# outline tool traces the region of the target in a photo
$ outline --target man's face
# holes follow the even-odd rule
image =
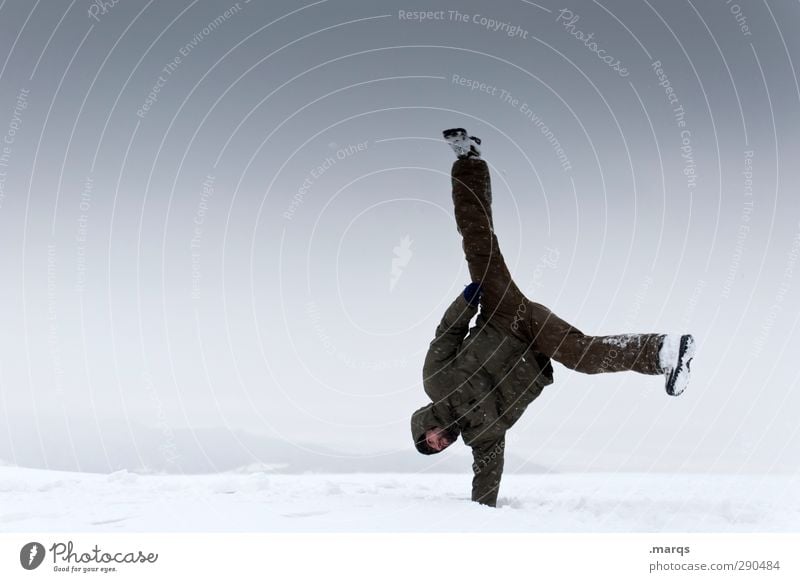
[[[453,441],[447,431],[437,426],[426,431],[425,439],[428,447],[435,451],[440,452],[449,446]]]

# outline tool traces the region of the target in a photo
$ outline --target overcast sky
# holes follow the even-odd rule
[[[421,382],[421,362],[442,312],[469,280],[452,213],[448,176],[454,156],[440,138],[442,129],[460,125],[481,138],[493,179],[495,224],[502,249],[520,288],[586,333],[692,332],[699,343],[690,389],[678,400],[665,396],[662,378],[628,373],[586,377],[556,364],[555,379],[508,436],[508,451],[550,470],[794,472],[800,468],[798,356],[800,299],[800,143],[799,39],[792,26],[800,17],[798,2],[587,1],[429,2],[262,2],[124,0],[102,9],[87,0],[73,2],[6,0],[0,11],[0,459],[32,466],[84,469],[89,448],[113,469],[122,457],[121,442],[196,459],[203,451],[174,436],[198,429],[244,430],[312,453],[334,450],[359,458],[409,451],[409,415],[426,401]]]

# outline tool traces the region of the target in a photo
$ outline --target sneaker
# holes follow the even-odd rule
[[[480,158],[480,148],[481,140],[474,136],[468,136],[466,130],[462,128],[454,128],[452,129],[444,130],[443,133],[445,139],[454,151],[458,159],[464,159],[470,157]]]
[[[669,334],[664,336],[659,353],[659,362],[666,379],[666,391],[669,395],[678,396],[686,389],[690,376],[690,365],[695,353],[695,341],[691,335],[683,335]]]

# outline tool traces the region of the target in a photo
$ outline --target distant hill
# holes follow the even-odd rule
[[[245,431],[220,428],[176,429],[165,435],[158,429],[132,424],[130,432],[124,422],[111,428],[104,427],[101,434],[95,427],[85,426],[79,431],[73,430],[70,438],[58,438],[49,431],[40,439],[33,426],[23,439],[16,430],[13,442],[0,430],[0,457],[5,463],[23,467],[104,473],[122,469],[142,473],[212,473],[229,471],[240,472],[264,471],[287,474],[314,473],[470,473],[472,459],[469,450],[460,443],[441,455],[426,457],[410,448],[371,455],[352,455],[312,443],[292,443],[253,434]],[[527,462],[519,457],[507,454],[506,471],[518,473],[546,473],[548,469]],[[131,432],[136,435],[135,441],[130,438]]]

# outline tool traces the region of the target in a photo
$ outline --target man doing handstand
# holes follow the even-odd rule
[[[665,376],[666,393],[675,396],[682,394],[688,383],[695,344],[691,335],[657,334],[633,334],[590,336],[558,317],[546,307],[525,297],[514,282],[501,254],[493,227],[491,206],[492,196],[488,165],[480,156],[480,140],[458,128],[444,131],[444,137],[458,156],[451,172],[455,218],[472,281],[446,310],[428,350],[423,367],[423,387],[432,402],[414,412],[411,419],[412,436],[417,450],[424,454],[436,454],[451,445],[460,435],[473,452],[472,500],[495,507],[503,468],[506,431],[516,422],[529,404],[553,381],[550,358],[576,371],[590,374],[625,371]],[[477,314],[476,325],[470,329],[470,321]]]

